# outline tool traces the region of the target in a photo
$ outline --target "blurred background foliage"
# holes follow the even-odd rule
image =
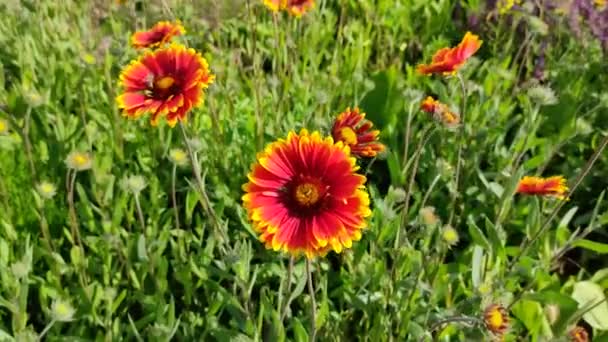
[[[505,340],[557,340],[575,323],[583,324],[598,341],[607,340],[608,310],[604,293],[608,285],[605,189],[608,159],[604,153],[547,231],[513,267],[509,267],[522,241],[537,232],[558,202],[513,196],[516,182],[523,174],[563,175],[573,182],[600,142],[608,123],[607,8],[603,1],[318,0],[315,9],[300,19],[272,15],[259,1],[69,1],[4,0],[0,7],[0,117],[9,128],[0,138],[0,340],[30,341],[44,333],[47,340],[307,340],[311,316],[303,260],[296,260],[291,284],[285,283],[289,257],[263,249],[240,207],[241,188],[256,152],[269,142],[301,127],[329,132],[333,117],[347,107],[359,106],[380,129],[388,152],[364,165],[375,211],[364,237],[350,251],[315,261],[318,340],[331,341],[364,340],[487,340],[491,336],[480,323],[435,326],[436,322],[453,317],[481,318],[485,305],[498,302],[511,307],[511,328]],[[130,34],[162,20],[181,19],[188,33],[179,40],[203,53],[218,79],[209,89],[205,106],[193,112],[190,120],[212,204],[230,241],[218,242],[190,185],[191,168],[174,166],[169,159],[170,148],[185,148],[177,132],[166,126],[151,127],[146,120],[132,121],[122,118],[115,103],[119,71],[138,54],[129,45]],[[467,92],[461,184],[454,180],[459,138],[457,133],[437,126],[418,110],[421,99],[431,94],[460,112],[463,95],[457,79],[416,75],[415,64],[428,61],[438,48],[455,45],[467,30],[479,34],[485,43],[463,71]],[[80,249],[72,238],[65,156],[75,150],[92,152],[94,168],[77,174],[74,192],[75,214],[84,248]],[[139,197],[145,218],[145,230],[137,223],[135,197],[120,184],[128,175],[143,175],[147,185]],[[450,247],[442,237],[442,226],[448,223],[458,231],[460,242]],[[605,301],[583,316],[580,293]],[[57,193],[47,200],[35,189],[42,180],[55,184]],[[176,226],[171,198],[173,172],[181,226]],[[418,213],[432,205],[438,223],[427,223]],[[41,234],[47,228],[53,244],[46,246]],[[546,314],[557,306],[558,318]]]

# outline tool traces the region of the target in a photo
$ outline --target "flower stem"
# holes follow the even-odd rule
[[[282,323],[284,319],[286,314],[286,313],[291,301],[291,281],[295,259],[295,257],[291,255],[289,262],[287,278],[286,283],[287,281],[287,288],[286,292],[288,297],[286,299],[284,304],[280,309],[280,319]]]
[[[311,300],[311,330],[310,341],[313,342],[316,340],[316,310],[315,291],[313,285],[312,273],[311,268],[311,263],[310,259],[306,259],[306,270],[308,277],[308,288]]]
[[[551,223],[561,208],[565,205],[566,201],[560,201],[553,210],[538,231],[529,239],[525,239],[520,246],[519,252],[510,263],[509,268],[512,269],[519,260],[528,250],[535,241],[549,228]],[[570,189],[570,194],[574,193],[584,179],[590,171],[597,160],[605,148],[608,144],[608,135],[606,135],[594,153],[587,162],[582,170],[573,183]]]
[[[458,194],[462,168],[464,161],[462,157],[464,142],[466,133],[465,108],[466,110],[467,93],[466,86],[463,78],[461,74],[456,74],[459,81],[462,93],[461,112],[460,114],[461,118],[461,128],[459,132],[459,138],[457,157],[457,161],[455,175],[455,189],[452,198],[452,206],[448,222],[448,226],[452,224],[456,212],[457,200],[460,194]],[[461,204],[464,205],[464,202]]]
[[[43,338],[53,326],[56,322],[56,321],[54,318],[43,330],[39,335],[37,341],[42,341],[43,339]]]
[[[175,224],[177,229],[180,229],[179,211],[177,206],[176,193],[176,179],[177,165],[175,164],[173,165],[172,174],[171,192],[172,200],[172,204],[174,211],[175,220]]]
[[[201,171],[197,155],[191,145],[191,143],[184,125],[180,119],[179,124],[190,158],[197,185],[197,189],[199,193],[199,200],[206,214],[211,221],[215,229],[221,244],[225,243],[227,239],[220,225],[219,220],[214,212],[210,201],[205,189],[204,181],[201,175]]]
[[[142,227],[142,232],[145,233],[146,226],[145,221],[141,207],[139,197],[139,193],[135,193],[134,195],[135,205],[136,203],[136,208],[139,220]]]

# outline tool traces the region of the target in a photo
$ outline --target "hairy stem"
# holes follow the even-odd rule
[[[462,158],[463,149],[466,132],[466,128],[465,113],[467,98],[467,92],[465,83],[463,78],[461,74],[457,74],[462,93],[461,112],[461,128],[459,132],[459,138],[457,157],[457,161],[455,175],[455,188],[454,192],[452,196],[452,203],[450,215],[447,224],[450,225],[452,224],[456,211],[457,201],[459,196],[460,180],[462,169],[462,164],[465,162]]]
[[[313,342],[316,340],[316,310],[315,291],[313,285],[312,273],[311,268],[311,263],[310,259],[306,259],[306,270],[308,278],[307,283],[308,281],[308,288],[311,300],[311,324],[310,341]]]

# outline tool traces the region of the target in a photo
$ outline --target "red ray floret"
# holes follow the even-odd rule
[[[433,57],[431,64],[419,64],[416,69],[419,73],[425,75],[437,73],[448,74],[453,74],[481,47],[482,42],[477,35],[467,32],[460,43],[455,48],[443,48],[437,51]]]
[[[214,81],[214,76],[210,72],[207,61],[196,51],[177,44],[172,44],[171,46],[146,53],[138,59],[134,61],[123,70],[120,76],[123,93],[117,97],[117,102],[124,115],[131,118],[137,118],[146,113],[151,113],[151,124],[156,125],[161,117],[165,117],[170,126],[174,126],[178,120],[184,120],[191,109],[201,105],[204,98],[204,90]]]
[[[287,0],[286,4],[286,8],[289,13],[294,16],[299,17],[301,16],[313,8],[315,4],[315,0]]]
[[[567,199],[569,189],[566,184],[566,179],[562,176],[554,176],[546,178],[531,176],[525,176],[520,181],[517,188],[517,193],[529,195],[551,196],[560,199]]]
[[[355,159],[350,157],[349,148],[341,142],[334,143],[331,137],[324,138],[317,132],[310,133],[304,129],[298,134],[290,131],[286,139],[281,139],[267,146],[264,151],[258,154],[257,160],[248,176],[249,182],[242,187],[245,193],[241,199],[255,230],[266,247],[296,255],[304,253],[307,257],[322,256],[332,249],[338,253],[361,238],[361,230],[366,227],[366,218],[371,215],[369,197],[364,186],[367,178],[356,173],[357,168]]]
[[[176,21],[175,23],[167,21],[162,21],[157,23],[150,29],[146,31],[139,31],[134,33],[131,38],[131,44],[136,48],[151,48],[158,47],[166,43],[170,42],[173,37],[181,35],[185,33],[185,30],[180,21]]]
[[[379,130],[372,130],[373,123],[365,118],[365,113],[360,113],[358,108],[352,109],[348,108],[338,115],[332,127],[332,135],[335,141],[340,141],[349,146],[352,154],[362,157],[374,157],[386,147],[378,141]]]

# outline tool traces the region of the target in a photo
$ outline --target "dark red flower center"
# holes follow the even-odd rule
[[[317,210],[322,207],[328,194],[329,186],[325,185],[321,180],[314,177],[300,176],[291,182],[286,188],[285,194],[287,203],[294,213],[306,214],[313,210]]]
[[[172,76],[167,76],[159,77],[152,82],[148,82],[148,90],[151,94],[151,96],[157,99],[166,99],[172,95],[176,95],[180,92],[180,88],[178,79]]]

